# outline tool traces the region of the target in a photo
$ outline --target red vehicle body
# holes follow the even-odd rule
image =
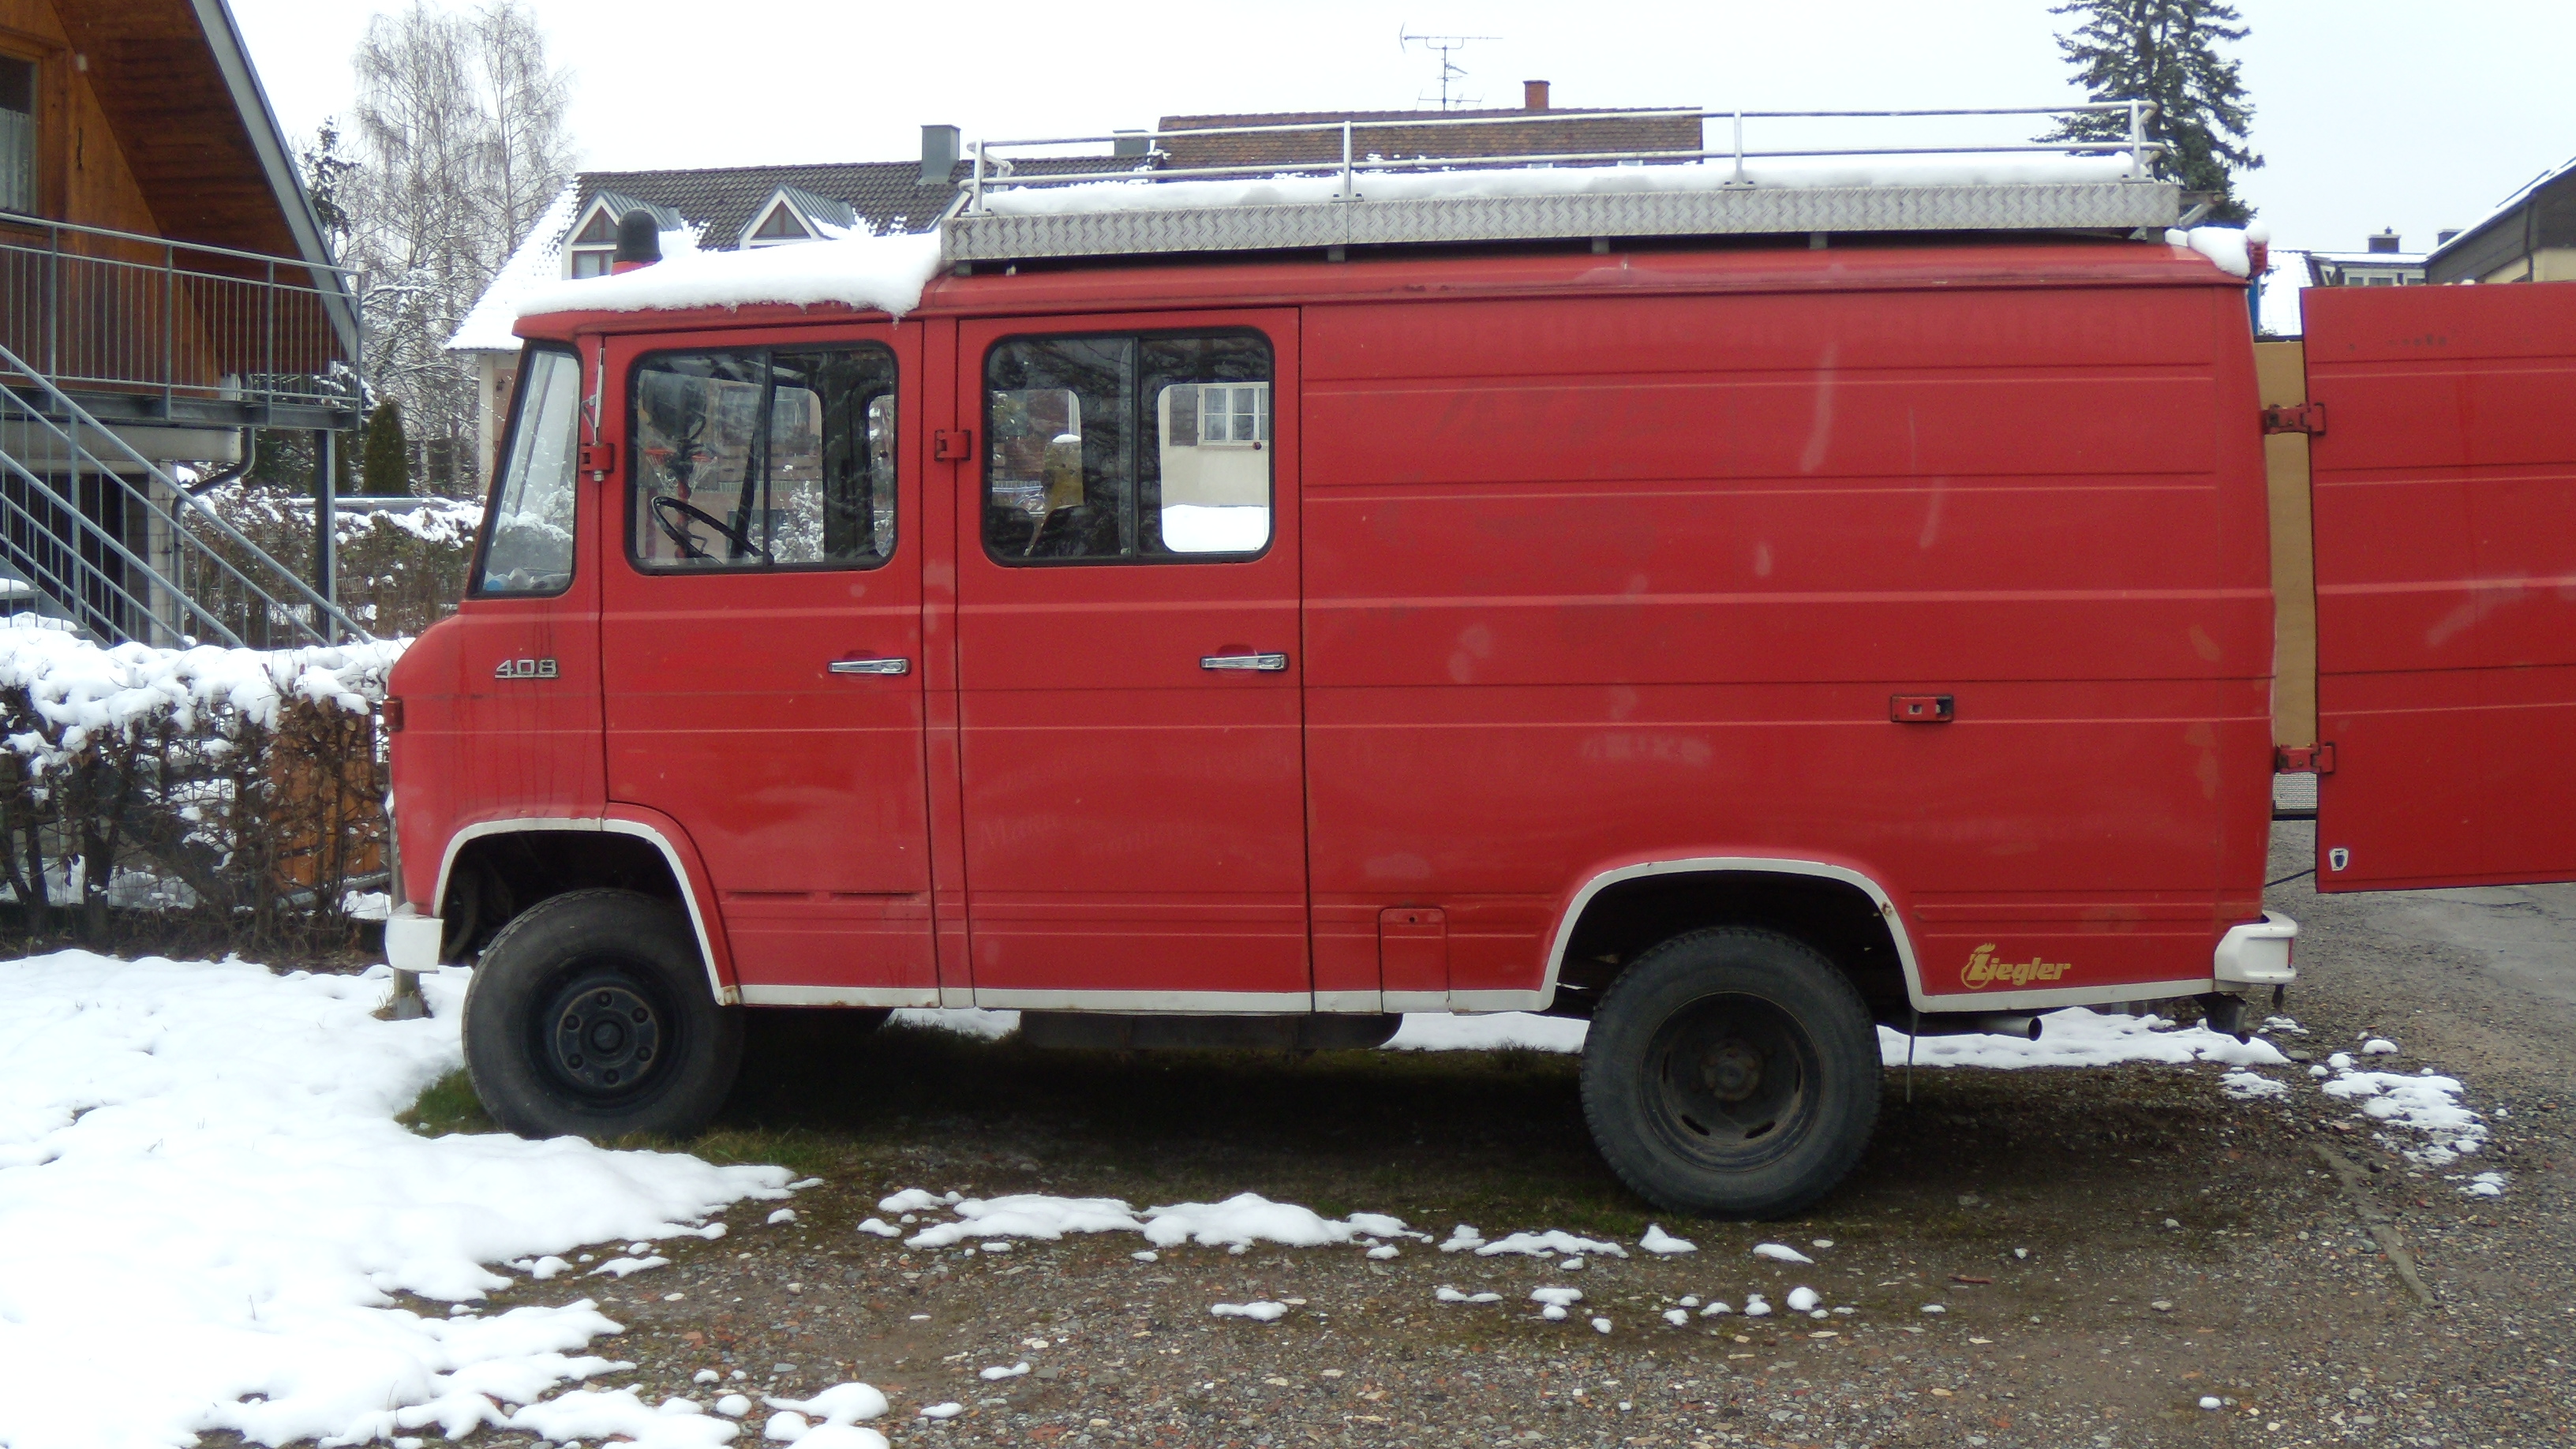
[[[397,965],[491,953],[541,901],[607,889],[674,906],[707,1004],[616,998],[630,1017],[753,1006],[986,1007],[1104,1015],[1134,1042],[1181,1021],[1260,1019],[1308,1044],[1381,1039],[1399,1011],[1600,1010],[1632,966],[1679,941],[1836,976],[1870,1020],[1921,1031],[2067,1006],[2268,990],[2290,980],[2291,923],[2261,908],[2272,801],[2275,618],[2261,413],[2242,281],[2162,244],[1999,244],[1188,263],[939,278],[900,320],[836,307],[556,314],[522,324],[533,348],[562,347],[596,420],[580,422],[567,581],[540,595],[480,589],[401,660],[393,764],[402,863]],[[2572,731],[2567,367],[2576,307],[2457,288],[2444,398],[2485,386],[2468,334],[2494,338],[2522,407],[2428,441],[2387,422],[2422,359],[2396,295],[2330,296],[2309,329],[2310,384],[2335,426],[2315,442],[2322,743],[2341,743],[2320,837],[2348,853],[2327,887],[2575,874],[2562,754],[2511,751],[2515,728]],[[765,408],[826,348],[865,348],[894,520],[866,569],[774,565],[708,492],[639,481],[672,455],[644,409],[668,367],[762,377],[686,386]],[[1110,538],[1100,460],[1160,436],[1167,548],[1183,409],[1262,408],[1247,446],[1268,458],[1267,532],[1255,549],[1152,554],[1040,557],[1074,536]],[[1783,1034],[1700,1027],[1698,1066],[1673,1066],[1670,1022],[1634,1039],[1723,1104],[1798,1074],[1810,1099],[1841,1090],[1792,1024]],[[1110,384],[1001,386],[1075,355],[1236,369],[1109,429]],[[1605,1151],[1639,1189],[1673,1206],[1766,1213],[1813,1198],[1858,1155],[1851,1141],[1784,1190],[1676,1186]],[[2368,767],[2382,748],[2449,759],[2443,787]],[[2461,458],[2524,423],[2557,431],[2485,461]],[[515,432],[572,426],[522,400]],[[2418,642],[2449,617],[2463,657]],[[2495,472],[2523,525],[2495,528]],[[537,1041],[548,1006],[506,1029]]]

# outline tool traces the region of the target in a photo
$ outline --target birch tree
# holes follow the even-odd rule
[[[570,75],[550,62],[533,11],[521,0],[492,0],[476,10],[448,9],[413,0],[405,10],[372,18],[356,55],[359,168],[346,181],[346,206],[352,227],[351,262],[363,269],[370,380],[379,395],[397,400],[409,429],[412,479],[447,492],[472,491],[480,483],[473,446],[474,386],[470,371],[443,345],[571,169],[571,140],[565,123]]]

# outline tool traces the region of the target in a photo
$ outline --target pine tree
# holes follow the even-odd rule
[[[2050,13],[2083,17],[2071,35],[2057,36],[2058,45],[2090,100],[2146,100],[2157,107],[2146,126],[2148,137],[2165,145],[2152,162],[2156,175],[2178,181],[2185,189],[2217,196],[2210,218],[2242,224],[2255,213],[2231,193],[2234,174],[2262,167],[2264,159],[2247,146],[2253,109],[2244,94],[2238,61],[2219,54],[2218,43],[2241,41],[2249,32],[2235,7],[2220,0],[2066,0]],[[2087,112],[2065,118],[2047,140],[2125,140],[2129,127],[2125,115]]]
[[[408,464],[410,448],[405,435],[399,403],[388,398],[375,410],[365,429],[362,470],[362,493],[371,496],[406,496],[410,493]]]

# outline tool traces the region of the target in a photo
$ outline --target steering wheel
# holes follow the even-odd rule
[[[674,512],[711,527],[736,545],[741,555],[755,555],[764,563],[775,563],[769,550],[753,541],[746,533],[684,500],[668,495],[656,495],[650,502],[655,523],[690,559],[707,559],[711,557],[694,539],[683,524],[674,522],[669,515]]]

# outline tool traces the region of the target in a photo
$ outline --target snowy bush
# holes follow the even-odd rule
[[[343,898],[351,878],[381,870],[383,771],[374,714],[401,643],[273,651],[96,645],[54,621],[21,616],[0,626],[0,887],[23,908],[22,925],[37,936],[69,929],[92,941],[105,936],[111,906],[137,906],[196,917],[226,940],[262,941],[346,930]]]
[[[413,637],[454,610],[462,594],[483,510],[482,502],[432,498],[407,511],[340,512],[335,515],[338,599],[354,620],[378,638]],[[300,490],[234,485],[211,488],[201,500],[264,551],[311,582],[313,546],[313,498]],[[203,527],[192,530],[220,553],[235,555],[239,550]],[[245,558],[235,559],[257,578]]]

